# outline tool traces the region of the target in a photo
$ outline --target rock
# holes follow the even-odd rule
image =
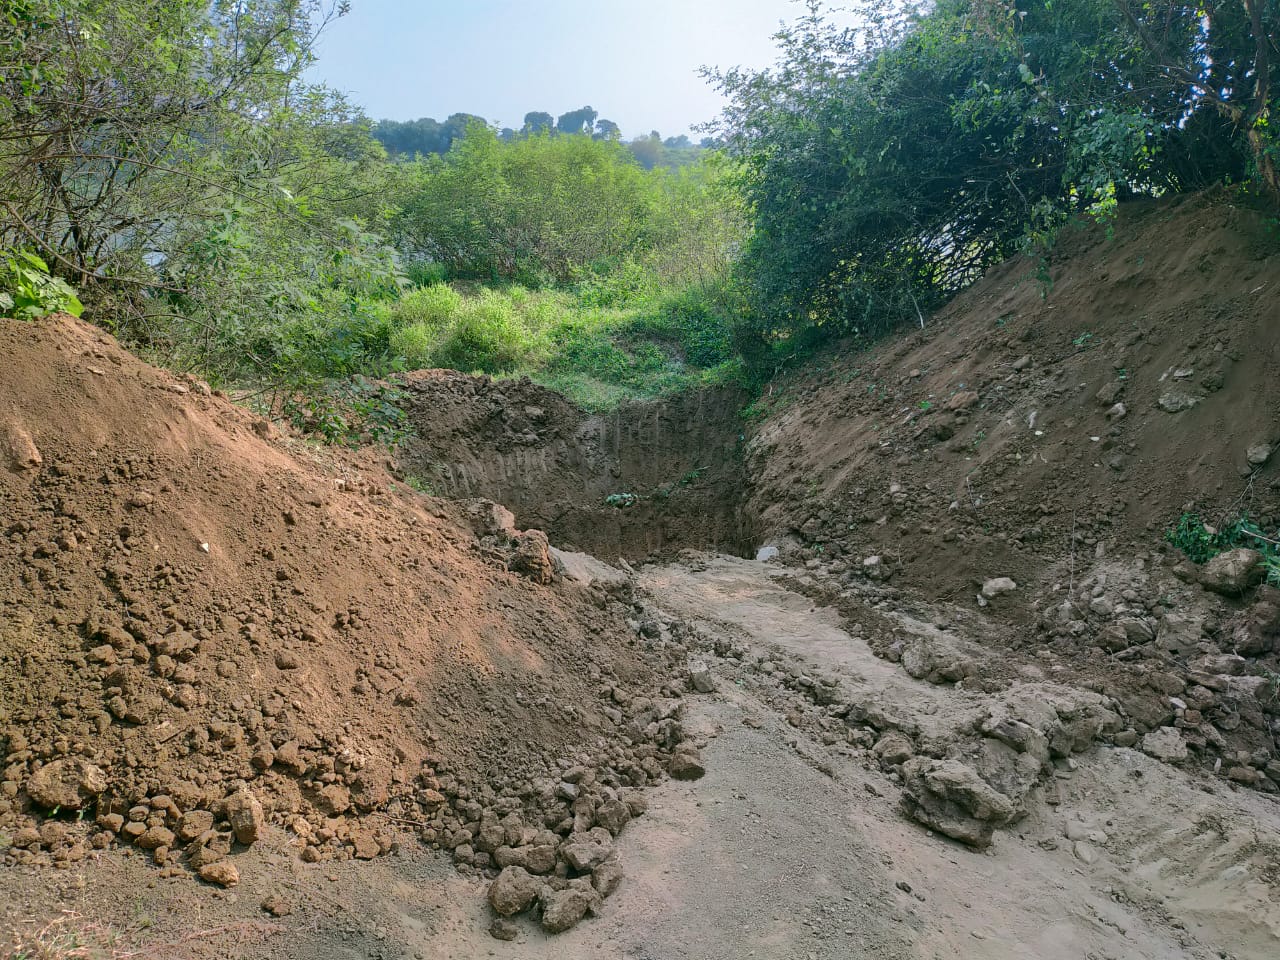
[[[618,799],[609,799],[600,805],[595,812],[596,823],[609,831],[612,835],[617,836],[631,818],[631,812],[626,803]]]
[[[77,757],[68,757],[47,763],[30,776],[26,785],[26,790],[33,803],[45,810],[78,810],[90,803],[107,788],[105,773],[97,766]]]
[[[899,731],[889,731],[876,742],[872,749],[873,754],[884,768],[900,765],[910,759],[914,754],[914,744],[906,735]]]
[[[1174,653],[1186,654],[1195,651],[1204,633],[1202,618],[1189,615],[1170,612],[1162,618],[1157,636],[1157,641],[1161,649]]]
[[[1125,382],[1118,380],[1106,383],[1103,387],[1099,389],[1095,395],[1095,399],[1100,405],[1109,407],[1115,404],[1123,392],[1125,387]]]
[[[1087,865],[1090,865],[1096,862],[1098,856],[1095,848],[1086,840],[1077,840],[1073,842],[1072,849],[1076,858]]]
[[[882,557],[877,555],[866,557],[862,562],[862,569],[865,576],[872,580],[879,581],[888,579],[890,572]]]
[[[518,927],[511,921],[502,917],[495,917],[488,928],[489,935],[496,939],[504,941],[514,941],[518,935]]]
[[[1224,595],[1237,596],[1261,581],[1264,571],[1262,566],[1263,556],[1259,551],[1248,548],[1236,548],[1219,554],[1208,560],[1200,572],[1200,582],[1205,589]]]
[[[527,848],[525,856],[525,866],[530,873],[537,875],[543,875],[551,873],[555,868],[557,860],[555,844],[538,844]]]
[[[699,779],[707,772],[701,761],[700,754],[696,747],[683,748],[683,746],[673,756],[668,766],[668,772],[673,779],[686,781]]]
[[[351,804],[350,792],[346,787],[340,784],[330,784],[319,791],[316,806],[325,814],[329,816],[335,816],[344,812],[350,808]]]
[[[1249,465],[1255,467],[1260,467],[1266,464],[1272,455],[1273,449],[1271,445],[1266,443],[1260,443],[1249,447],[1246,452],[1246,458]]]
[[[994,828],[1010,822],[1018,812],[1013,802],[982,779],[974,769],[957,760],[937,760],[925,757],[915,757],[905,763],[902,770],[904,792],[900,803],[908,815],[930,828],[979,849],[990,845]]]
[[[154,826],[149,828],[135,840],[135,845],[143,849],[152,850],[162,847],[168,848],[173,845],[175,837],[173,832],[162,826]]]
[[[966,409],[977,403],[979,399],[979,393],[972,391],[961,391],[952,396],[944,405],[945,408],[952,411],[958,411]]]
[[[237,841],[245,845],[251,844],[261,837],[266,825],[262,805],[248,789],[241,789],[225,801],[225,817],[230,823]]]
[[[1019,372],[1024,370],[1031,366],[1032,362],[1032,357],[1029,355],[1023,355],[1012,363],[1012,369]]]
[[[280,895],[273,893],[264,898],[260,905],[262,910],[277,918],[282,918],[291,914],[292,910],[291,904]]]
[[[550,547],[546,534],[539,530],[528,530],[517,535],[515,539],[515,549],[507,567],[514,572],[519,573],[541,584],[551,584],[554,574],[554,566],[550,553]]]
[[[1106,415],[1107,419],[1112,420],[1116,420],[1123,419],[1127,414],[1127,406],[1122,402],[1117,402],[1107,410]]]
[[[509,866],[501,871],[489,887],[488,900],[495,912],[504,917],[514,916],[528,909],[537,898],[543,882],[533,876],[525,869],[517,866]]]
[[[1146,753],[1165,762],[1178,762],[1184,760],[1188,757],[1188,747],[1180,732],[1176,728],[1165,726],[1144,735],[1141,744],[1141,749]]]
[[[780,554],[779,548],[775,545],[770,544],[760,547],[756,555],[756,560],[760,562],[766,562],[776,559]]]
[[[550,891],[543,900],[542,927],[546,932],[554,934],[564,932],[577,924],[596,903],[597,899],[593,894],[579,888],[573,887],[560,891]]]
[[[283,671],[290,670],[296,670],[301,666],[301,662],[298,656],[294,652],[287,650],[278,650],[275,654],[274,661],[277,668]]]
[[[688,660],[687,671],[689,680],[695,690],[700,693],[710,693],[715,691],[715,684],[710,671],[705,661],[696,658]]]
[[[595,867],[592,872],[592,884],[601,897],[607,898],[618,888],[623,876],[623,871],[619,862],[615,859],[609,859]]]
[[[1199,399],[1182,391],[1172,390],[1161,395],[1157,402],[1159,409],[1172,414],[1180,413],[1193,407],[1198,404]]]
[[[199,867],[198,876],[204,881],[224,887],[235,886],[240,881],[238,870],[229,860],[219,860]]]
[[[42,465],[43,459],[27,430],[16,422],[6,421],[0,428],[0,442],[3,446],[7,464],[12,471],[17,472],[35,469]]]
[[[984,582],[981,592],[983,598],[990,601],[1017,589],[1017,583],[1008,577],[995,577]]]
[[[571,834],[561,846],[560,854],[575,870],[583,872],[592,870],[596,866],[609,858],[613,851],[613,841],[611,833],[603,827],[594,827],[588,832]]]

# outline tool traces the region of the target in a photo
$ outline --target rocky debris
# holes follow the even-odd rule
[[[1208,590],[1230,596],[1240,596],[1246,589],[1259,583],[1263,576],[1262,553],[1249,548],[1237,548],[1220,553],[1207,561],[1200,572],[1200,582]]]
[[[1273,452],[1273,448],[1271,444],[1265,443],[1259,443],[1249,446],[1246,452],[1246,461],[1252,467],[1258,468],[1264,466],[1269,460]]]
[[[596,827],[584,833],[572,833],[560,848],[560,853],[568,864],[575,870],[587,873],[609,858],[613,851],[613,842],[612,835],[608,829],[601,827]]]
[[[262,805],[254,795],[245,788],[231,795],[225,802],[225,817],[229,821],[237,842],[246,845],[252,844],[261,837],[265,827],[265,819]]]
[[[562,890],[555,890],[546,886],[541,897],[542,911],[541,925],[544,931],[554,934],[564,932],[576,925],[589,911],[593,911],[598,903],[598,896],[588,884],[587,886],[571,886]]]
[[[686,781],[699,779],[706,774],[706,770],[701,759],[700,751],[690,742],[686,742],[679,745],[668,765],[668,772],[673,779]]]
[[[987,579],[983,584],[978,599],[979,606],[985,606],[1016,590],[1018,585],[1013,579],[1006,576]]]
[[[1164,726],[1145,735],[1141,742],[1141,749],[1146,753],[1165,762],[1174,763],[1186,760],[1188,756],[1188,747],[1179,730],[1173,727]]]
[[[8,467],[15,472],[33,470],[43,465],[43,458],[27,430],[17,422],[7,421],[0,425],[0,440]]]
[[[239,870],[228,860],[219,860],[212,863],[207,863],[199,868],[198,875],[204,881],[224,887],[232,887],[239,883]]]
[[[514,941],[518,937],[519,929],[514,923],[503,917],[500,916],[493,919],[488,929],[491,936],[495,939],[503,941]]]
[[[514,552],[509,562],[509,569],[525,576],[541,584],[549,584],[553,581],[555,567],[551,557],[548,539],[545,533],[539,530],[527,530],[515,536]]]
[[[602,898],[608,898],[619,886],[623,877],[623,872],[620,863],[614,859],[608,859],[595,867],[592,872],[592,884]]]
[[[983,780],[974,769],[957,760],[938,760],[926,757],[916,757],[907,761],[902,767],[903,789],[901,803],[905,812],[920,823],[947,836],[979,849],[990,846],[995,828],[1011,822],[1015,817],[1017,809],[1012,801]]]
[[[1158,408],[1167,413],[1176,414],[1191,409],[1199,403],[1199,399],[1183,391],[1171,390],[1160,396],[1157,402]]]
[[[101,768],[80,758],[70,757],[48,762],[33,773],[26,783],[27,793],[34,804],[45,810],[79,810],[95,800],[107,787],[106,776]]]
[[[291,915],[292,911],[292,905],[282,896],[276,893],[272,893],[265,897],[260,904],[261,909],[272,916],[278,918],[282,918]]]
[[[921,637],[917,637],[901,650],[900,661],[905,671],[914,678],[937,684],[957,683],[974,672],[975,667],[972,662],[944,640]]]
[[[715,683],[708,665],[704,660],[696,658],[690,658],[687,665],[687,675],[690,683],[694,690],[700,693],[711,693],[715,691]]]
[[[542,881],[520,866],[509,866],[502,870],[490,885],[488,892],[488,901],[493,910],[502,917],[509,917],[522,913],[534,904],[542,887]]]
[[[910,738],[901,732],[891,730],[880,738],[872,748],[872,752],[883,768],[888,768],[901,765],[915,755],[915,748]]]

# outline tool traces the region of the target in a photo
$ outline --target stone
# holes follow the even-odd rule
[[[608,830],[601,827],[594,827],[590,831],[572,833],[561,846],[559,854],[576,870],[582,872],[589,871],[610,857],[613,851],[613,842],[612,835]]]
[[[1127,414],[1127,406],[1122,402],[1117,402],[1106,411],[1106,417],[1110,420],[1116,420],[1123,419]]]
[[[1174,727],[1163,726],[1145,735],[1141,742],[1141,749],[1146,753],[1165,762],[1178,762],[1188,758],[1188,747],[1180,732]]]
[[[335,816],[347,811],[351,805],[351,799],[349,789],[340,784],[330,784],[319,791],[316,806],[325,814],[329,816]]]
[[[1105,384],[1099,389],[1095,395],[1095,400],[1102,406],[1110,407],[1116,403],[1123,392],[1126,384],[1118,379]]]
[[[706,771],[701,759],[699,751],[694,747],[686,748],[682,747],[673,756],[668,766],[668,772],[673,779],[686,781],[699,779],[704,776]]]
[[[292,910],[291,904],[280,895],[274,893],[269,895],[262,900],[260,905],[262,910],[277,918],[282,918],[291,914]]]
[[[775,545],[770,544],[760,547],[756,555],[757,562],[767,562],[776,559],[780,554],[779,548]]]
[[[1262,564],[1263,556],[1259,551],[1249,548],[1235,548],[1214,556],[1204,564],[1200,574],[1200,582],[1205,589],[1228,596],[1237,596],[1261,581],[1264,573]]]
[[[502,917],[495,917],[491,923],[488,929],[490,936],[501,941],[514,941],[518,935],[518,928],[514,922]]]
[[[543,875],[551,873],[555,868],[557,861],[555,844],[546,844],[536,843],[528,848],[525,857],[525,865],[530,874]]]
[[[16,422],[6,421],[0,428],[0,440],[3,444],[7,464],[12,471],[17,472],[36,469],[42,465],[43,458],[27,430]]]
[[[1012,801],[981,778],[975,770],[958,760],[937,760],[926,757],[915,757],[905,763],[902,770],[903,783],[902,806],[906,814],[926,826],[968,845],[981,849],[990,845],[995,827],[1007,824],[1015,818],[1018,810]]]
[[[1032,362],[1032,357],[1029,355],[1023,355],[1012,363],[1012,369],[1019,372],[1024,370],[1031,366]]]
[[[544,931],[554,934],[563,932],[573,927],[596,905],[597,899],[593,893],[574,887],[559,891],[550,891],[543,899],[543,908],[541,924]]]
[[[631,818],[631,810],[624,801],[615,798],[607,800],[596,809],[595,815],[596,823],[608,830],[613,836],[617,836]]]
[[[615,859],[609,859],[598,865],[592,870],[592,884],[602,898],[607,898],[618,888],[623,876],[623,871],[620,863]]]
[[[528,909],[538,897],[542,882],[523,868],[516,866],[509,866],[501,871],[491,884],[488,891],[488,901],[495,912],[504,917],[514,916]]]
[[[225,817],[230,823],[237,841],[245,845],[250,845],[262,836],[266,823],[262,805],[252,793],[246,789],[241,789],[225,801]]]
[[[1195,651],[1204,633],[1202,618],[1190,615],[1170,612],[1162,618],[1156,639],[1161,649],[1174,653],[1186,654]]]
[[[191,810],[184,813],[179,823],[177,832],[178,838],[184,842],[192,842],[214,826],[214,818],[212,812],[201,810]]]
[[[198,875],[204,881],[224,887],[231,887],[237,885],[240,879],[238,869],[230,862],[226,860],[218,860],[212,863],[207,863],[199,868]]]
[[[1072,848],[1074,856],[1086,865],[1090,865],[1096,862],[1098,855],[1096,849],[1086,840],[1081,839],[1073,842]]]
[[[174,833],[163,826],[154,826],[149,828],[135,840],[135,844],[142,849],[155,850],[162,847],[167,848],[172,847],[175,837]]]
[[[695,690],[700,693],[710,693],[715,691],[715,685],[710,670],[705,661],[696,658],[692,658],[688,661],[687,668],[688,679]]]
[[[554,564],[550,554],[550,546],[546,534],[540,530],[529,530],[516,535],[514,552],[508,564],[509,570],[523,575],[541,584],[551,584],[554,574]]]
[[[960,391],[947,400],[944,405],[946,409],[953,411],[960,411],[969,408],[978,402],[979,396],[977,392],[971,391]]]
[[[981,592],[983,598],[990,601],[1018,589],[1015,581],[1008,577],[995,577],[984,582]]]
[[[1249,447],[1246,452],[1246,458],[1249,465],[1255,467],[1260,467],[1265,465],[1268,461],[1273,453],[1273,449],[1271,445],[1266,443],[1260,443]]]
[[[872,749],[873,754],[884,768],[900,765],[910,759],[915,754],[914,745],[908,736],[899,731],[889,731],[876,742]]]
[[[67,757],[47,763],[32,774],[26,784],[27,794],[35,805],[46,810],[79,810],[92,802],[107,788],[105,773],[97,766],[77,757]]]
[[[1192,408],[1198,404],[1199,399],[1179,390],[1171,390],[1161,395],[1157,402],[1158,408],[1167,413],[1176,414]]]

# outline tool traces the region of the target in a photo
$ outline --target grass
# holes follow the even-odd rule
[[[572,290],[530,290],[520,286],[461,290],[439,283],[413,289],[390,307],[390,347],[410,368],[443,367],[500,377],[525,376],[563,393],[582,406],[595,410],[611,408],[624,401],[664,395],[698,384],[724,382],[738,376],[740,366],[732,349],[726,312],[715,289],[692,287],[677,291],[660,291],[649,285],[626,286],[596,281]]]

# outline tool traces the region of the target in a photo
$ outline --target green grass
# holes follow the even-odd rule
[[[623,401],[664,395],[697,384],[723,382],[738,375],[740,365],[734,355],[725,308],[713,289],[693,288],[663,292],[648,278],[624,276],[606,281],[596,280],[572,290],[531,290],[518,286],[460,291],[441,283],[413,289],[390,307],[390,347],[410,368],[443,367],[501,377],[526,376],[563,393],[590,410],[608,409]]]

